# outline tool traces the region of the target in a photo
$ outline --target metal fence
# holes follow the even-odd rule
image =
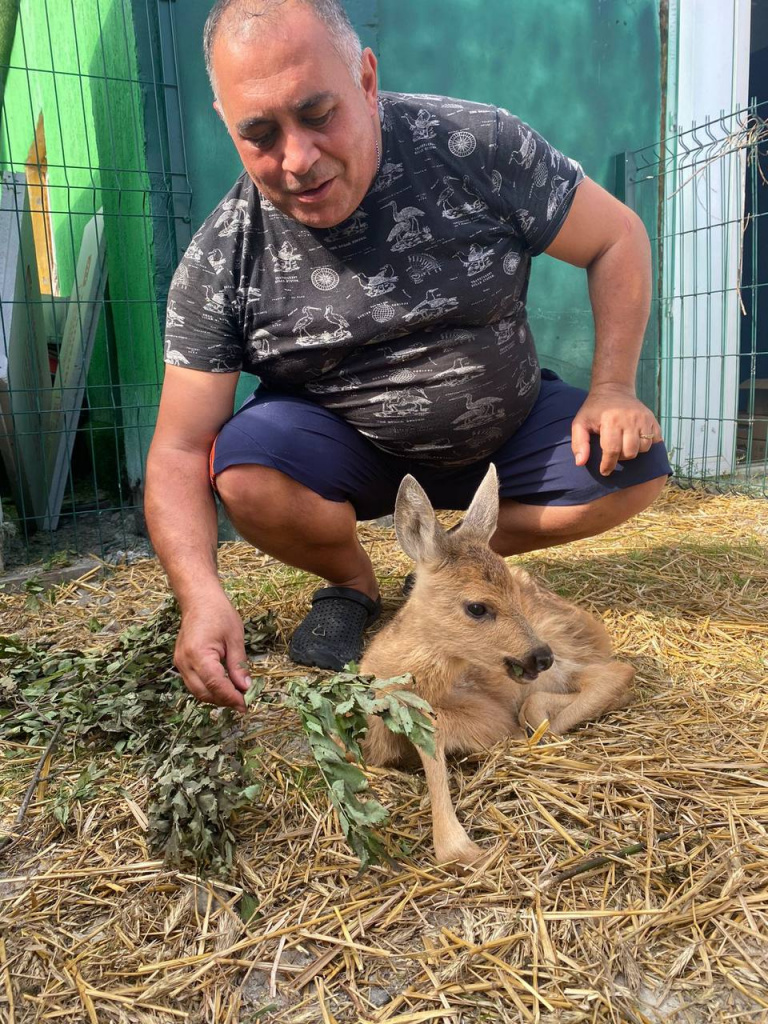
[[[714,118],[668,138],[659,145],[622,155],[620,176],[626,202],[642,216],[652,238],[656,288],[641,378],[654,377],[656,402],[677,480],[683,484],[700,483],[717,490],[768,496],[768,223],[768,102]]]
[[[67,550],[121,557],[123,551],[147,551],[140,506],[145,457],[154,423],[161,379],[161,331],[168,285],[178,259],[190,238],[191,201],[182,123],[173,4],[167,0],[21,0],[11,48],[0,39],[0,82],[4,82],[0,140],[0,470],[2,553],[7,567]],[[678,479],[767,496],[768,325],[768,181],[761,165],[768,145],[767,104],[719,117],[621,158],[618,185],[623,198],[642,215],[653,241],[655,297],[640,370],[640,393],[659,410]]]
[[[179,101],[176,46],[171,4],[166,0],[20,0],[17,22],[0,73],[4,85],[0,141],[1,181],[0,226],[0,477],[2,545],[6,566],[42,559],[61,549],[119,557],[120,552],[146,549],[140,499],[146,453],[154,424],[162,376],[161,329],[170,277],[190,237],[190,198]]]

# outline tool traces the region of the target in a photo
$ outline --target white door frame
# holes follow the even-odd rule
[[[662,423],[672,462],[681,476],[709,477],[732,473],[735,457],[741,313],[737,289],[740,260],[746,160],[744,151],[715,157],[722,149],[703,128],[669,145],[664,197],[664,237],[665,297],[662,334]],[[715,138],[724,139],[737,122],[718,120],[747,106],[750,50],[750,0],[670,0],[668,90],[669,138],[712,120]]]

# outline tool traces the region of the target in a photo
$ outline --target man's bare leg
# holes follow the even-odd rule
[[[501,555],[508,556],[557,545],[600,534],[626,521],[650,505],[661,492],[667,480],[665,476],[605,496],[588,504],[568,506],[538,506],[521,504],[510,499],[501,499],[498,528],[491,541],[491,547]]]
[[[355,511],[350,503],[327,500],[279,471],[257,465],[235,465],[224,470],[216,477],[216,486],[229,518],[241,536],[260,550],[287,564],[314,574],[334,585],[359,591],[374,600],[378,597],[378,586],[371,561],[357,539]]]
[[[288,564],[312,573],[335,585],[356,589],[374,600],[378,595],[378,586],[370,560],[357,539],[354,508],[349,503],[329,501],[276,470],[256,465],[237,465],[222,471],[217,478],[217,488],[230,520],[241,535],[256,547]],[[628,520],[652,503],[662,490],[667,480],[665,476],[608,495],[588,504],[569,506],[533,506],[502,498],[498,528],[491,542],[494,550],[506,556],[566,543],[602,533]]]

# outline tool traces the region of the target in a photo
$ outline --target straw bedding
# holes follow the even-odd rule
[[[238,861],[228,878],[205,881],[169,868],[147,846],[148,783],[129,756],[58,746],[44,763],[20,829],[12,824],[44,751],[6,743],[0,765],[3,827],[17,836],[0,854],[0,1020],[137,1024],[285,1022],[557,1022],[768,1021],[768,507],[759,501],[670,488],[651,510],[603,537],[523,557],[524,564],[559,592],[603,615],[619,653],[639,669],[632,706],[561,740],[501,744],[487,755],[464,760],[452,770],[460,816],[478,842],[497,853],[484,873],[458,876],[430,861],[428,808],[422,776],[379,770],[370,773],[374,793],[392,810],[388,833],[401,852],[400,864],[357,875],[357,862],[344,843],[294,716],[278,706],[251,711],[242,738],[263,779],[261,798],[237,821]],[[32,610],[26,595],[0,597],[5,630],[66,647],[105,644],[123,628],[146,619],[167,595],[158,564],[149,560],[62,586]],[[222,548],[219,567],[248,610],[274,609],[282,633],[257,670],[275,686],[298,670],[285,657],[285,640],[302,615],[315,582],[237,543]],[[367,526],[360,529],[383,583],[385,617],[400,602],[399,585],[408,566],[389,529]],[[52,812],[55,786],[76,779],[91,762],[97,775],[62,826]]]

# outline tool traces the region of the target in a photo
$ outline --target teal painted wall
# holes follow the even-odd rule
[[[122,0],[22,0],[6,86],[0,148],[3,170],[23,170],[40,112],[44,118],[56,268],[62,297],[70,294],[83,228],[96,209],[104,208],[109,297],[115,344],[108,346],[103,317],[89,375],[90,424],[98,485],[120,482],[123,458],[129,486],[137,484],[143,476],[143,462],[153,426],[161,376],[160,334],[154,287],[152,224],[148,216],[149,183],[146,172],[144,122],[130,4]]]
[[[371,45],[379,58],[381,87],[386,89],[443,93],[503,105],[530,123],[555,145],[582,163],[588,175],[614,192],[614,155],[649,144],[658,138],[661,110],[661,52],[658,0],[421,0],[347,0],[347,9],[365,45]],[[192,227],[197,227],[242,170],[230,141],[213,110],[201,52],[202,29],[211,0],[185,0],[183,18],[176,17],[181,52],[186,56],[180,68],[190,180],[193,192]],[[542,361],[576,384],[587,386],[593,348],[593,325],[584,272],[543,256],[535,261],[530,292],[530,315]],[[657,341],[650,328],[644,354],[642,393],[653,401]],[[240,388],[240,396],[252,385],[249,381]]]
[[[503,105],[532,125],[554,145],[581,162],[587,175],[614,192],[614,154],[652,143],[658,138],[661,106],[659,0],[423,0],[379,0],[378,49],[382,87],[392,90],[438,92]],[[534,262],[529,299],[531,324],[542,361],[577,385],[587,386],[593,348],[593,324],[584,273],[543,255]],[[656,341],[649,336],[645,355],[654,360]]]
[[[183,17],[179,17],[178,4],[175,9],[175,26],[179,53],[185,56],[179,63],[179,81],[182,104],[189,183],[192,191],[191,226],[194,232],[242,172],[242,165],[223,124],[212,106],[213,98],[207,78],[202,50],[203,27],[214,0],[184,0]],[[364,45],[376,49],[378,39],[377,0],[347,0],[347,9]],[[239,382],[235,404],[241,404],[258,383],[256,378],[243,373]]]

